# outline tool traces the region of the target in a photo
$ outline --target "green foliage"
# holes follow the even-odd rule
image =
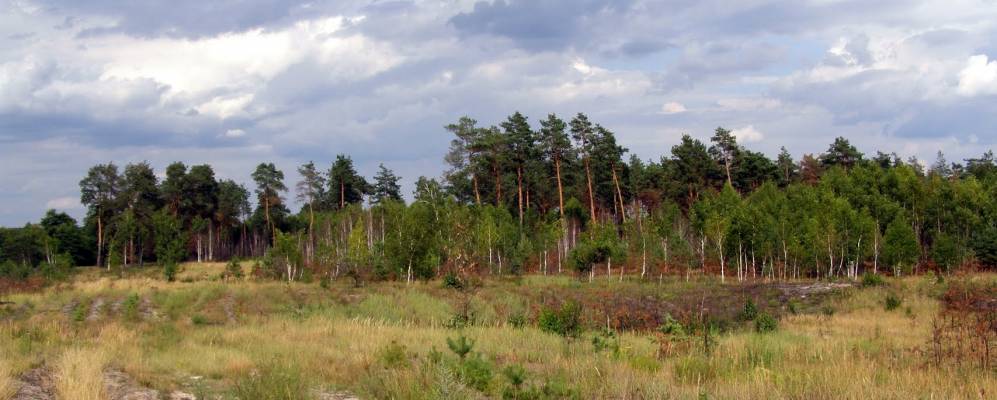
[[[463,360],[473,349],[475,341],[464,336],[461,336],[456,339],[447,338],[446,341],[449,349],[456,354]]]
[[[593,337],[591,342],[595,352],[600,352],[607,350],[614,355],[619,353],[620,347],[619,339],[614,331],[607,329],[597,332]]]
[[[775,331],[778,327],[778,320],[774,317],[767,313],[760,313],[755,320],[755,328],[756,332],[761,333],[766,333]]]
[[[886,311],[892,311],[898,309],[902,304],[902,299],[893,293],[888,293],[884,300],[884,307]]]
[[[869,272],[863,273],[861,284],[862,287],[871,287],[884,286],[886,283],[884,278],[880,275]]]
[[[448,272],[443,279],[443,287],[458,290],[462,290],[464,287],[464,283],[456,273],[452,272]]]
[[[132,292],[122,303],[122,314],[124,318],[129,321],[134,321],[138,320],[139,316],[139,307],[140,299],[138,294]]]
[[[242,280],[244,278],[244,274],[240,258],[236,256],[231,258],[226,265],[225,270],[223,274],[226,279]]]
[[[508,325],[514,328],[520,328],[526,325],[527,321],[526,315],[521,312],[516,312],[509,315],[507,322]]]
[[[745,321],[754,321],[759,314],[758,306],[749,298],[745,303],[743,307],[739,317]]]
[[[686,335],[685,328],[680,322],[675,319],[669,314],[665,314],[663,320],[662,324],[658,327],[658,331],[664,334],[669,335],[681,337]]]
[[[459,368],[459,375],[462,381],[467,385],[480,391],[486,390],[492,380],[493,374],[493,365],[479,355],[475,355],[461,360]]]
[[[234,396],[239,399],[270,400],[296,400],[310,398],[311,394],[309,385],[299,368],[293,363],[272,361],[261,366],[236,380],[233,389]]]
[[[917,261],[920,254],[920,246],[914,231],[910,224],[903,216],[894,219],[887,228],[884,238],[883,249],[883,260],[889,265],[893,266],[896,272],[908,272],[914,265]]]
[[[394,341],[391,341],[387,346],[378,352],[378,358],[383,365],[388,368],[396,368],[404,366],[404,365],[408,359],[408,354],[405,346]]]
[[[555,308],[545,307],[541,312],[538,318],[538,325],[540,329],[546,332],[553,333],[566,337],[575,337],[582,331],[581,320],[582,307],[579,303],[572,301],[568,301],[561,304],[560,308]]]
[[[194,325],[208,325],[210,322],[207,317],[202,314],[193,314],[190,318],[191,323]]]

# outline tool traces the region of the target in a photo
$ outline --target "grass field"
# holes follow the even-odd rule
[[[722,285],[711,279],[667,279],[645,283],[611,280],[584,283],[570,277],[530,276],[515,280],[487,279],[471,290],[446,289],[439,281],[420,283],[373,283],[358,289],[346,281],[329,285],[220,279],[224,264],[186,264],[176,283],[163,282],[155,269],[130,271],[121,279],[93,269],[79,273],[69,281],[39,292],[5,296],[10,303],[0,310],[0,399],[9,399],[36,374],[49,383],[37,385],[63,399],[118,398],[120,390],[108,386],[109,370],[138,389],[191,394],[199,398],[277,399],[286,398],[380,398],[421,399],[440,398],[779,399],[884,398],[907,399],[992,398],[997,391],[997,372],[971,364],[934,365],[924,353],[932,338],[932,323],[940,308],[938,298],[947,284],[925,276],[889,280],[885,286],[782,284]],[[581,304],[582,333],[570,338],[541,330],[543,315],[565,303]],[[746,316],[745,304],[750,300],[760,314],[778,318],[778,329],[768,332]],[[687,334],[662,333],[663,314],[673,315]],[[449,347],[448,339],[461,351],[460,337],[473,344],[463,357]],[[970,278],[994,284],[995,275],[978,275]],[[714,329],[696,328],[709,320]],[[886,298],[900,301],[887,309]]]

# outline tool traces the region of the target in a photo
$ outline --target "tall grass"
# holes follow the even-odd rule
[[[14,372],[8,361],[0,359],[0,400],[8,400],[12,398],[18,388],[18,384],[14,378]]]
[[[106,398],[103,376],[103,372],[108,360],[105,352],[100,349],[76,347],[67,350],[60,356],[55,365],[55,387],[60,399],[65,400],[101,400]]]

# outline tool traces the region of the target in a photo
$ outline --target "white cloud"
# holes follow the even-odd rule
[[[969,96],[973,96],[981,94],[997,94],[997,59],[988,62],[988,55],[974,55],[969,58],[964,69],[959,72],[959,77],[958,92],[963,95]]]
[[[668,102],[663,105],[661,109],[661,113],[666,114],[677,114],[686,112],[687,108],[682,104],[678,102]]]
[[[230,129],[225,132],[224,136],[230,138],[238,138],[246,135],[245,131],[241,129]]]
[[[731,132],[737,139],[741,143],[750,143],[759,142],[764,139],[764,134],[756,129],[755,129],[753,125],[749,125],[742,128],[736,129]]]
[[[63,210],[72,210],[80,208],[81,206],[78,198],[72,197],[60,197],[53,199],[49,200],[46,204],[46,208],[52,209]]]

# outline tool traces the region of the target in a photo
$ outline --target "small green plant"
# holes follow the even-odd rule
[[[880,275],[867,272],[863,274],[861,284],[862,287],[869,287],[882,286],[886,284],[884,278]]]
[[[790,313],[795,315],[799,313],[800,311],[800,306],[799,302],[795,299],[790,299],[787,303],[787,308]]]
[[[269,400],[293,400],[310,398],[309,386],[298,367],[289,363],[270,362],[236,380],[233,390],[235,398],[242,399]]]
[[[512,364],[503,369],[502,373],[509,381],[511,385],[518,388],[522,386],[525,382],[526,378],[526,372],[525,368],[521,365],[517,364]]]
[[[446,288],[451,288],[457,290],[462,290],[464,287],[464,283],[456,273],[452,272],[448,272],[443,279],[443,286]]]
[[[190,319],[192,324],[197,325],[205,325],[209,324],[209,321],[206,316],[205,316],[201,314],[193,314]]]
[[[520,328],[526,325],[526,317],[524,313],[520,312],[517,312],[510,315],[507,321],[508,325],[514,328]]]
[[[821,314],[826,317],[830,317],[834,315],[836,311],[834,307],[830,305],[824,305],[821,309]]]
[[[176,278],[178,272],[178,268],[177,264],[172,262],[167,262],[163,267],[163,274],[165,279],[169,282],[174,282]]]
[[[562,304],[559,309],[549,308],[542,310],[538,320],[538,324],[541,330],[546,332],[555,333],[565,337],[576,337],[581,331],[581,306],[576,302],[570,301]]]
[[[749,298],[744,305],[741,313],[740,318],[745,321],[750,321],[755,320],[759,313],[757,305]]]
[[[778,320],[772,316],[766,313],[762,313],[755,319],[755,328],[756,332],[761,333],[766,333],[775,331],[778,327]]]
[[[446,338],[447,344],[451,351],[458,355],[461,360],[464,360],[468,354],[472,351],[475,342],[473,339],[469,339],[464,336],[461,336],[456,339]]]
[[[884,307],[886,311],[891,311],[895,310],[900,307],[902,303],[902,299],[892,293],[889,293],[884,300]]]
[[[480,353],[463,360],[460,365],[459,374],[463,383],[480,391],[484,391],[488,386],[492,379],[492,365],[486,360],[481,357]]]
[[[87,313],[87,306],[84,302],[80,302],[74,307],[72,316],[75,322],[82,322],[86,319]]]
[[[223,274],[226,279],[242,280],[244,277],[244,273],[241,264],[241,260],[237,257],[233,257],[226,265],[225,270]]]
[[[408,358],[407,354],[407,350],[405,346],[400,344],[395,341],[392,341],[378,353],[379,359],[386,368],[394,368],[402,366]]]
[[[670,314],[665,314],[662,323],[657,330],[662,333],[667,335],[678,336],[685,336],[685,329],[683,325],[672,317]]]
[[[126,320],[133,321],[138,319],[139,311],[139,303],[140,299],[138,294],[133,293],[128,296],[122,303],[122,308],[123,316]]]
[[[594,335],[592,339],[592,344],[595,352],[600,352],[604,350],[608,350],[614,354],[618,354],[620,346],[619,341],[614,331],[607,329],[605,329]]]

